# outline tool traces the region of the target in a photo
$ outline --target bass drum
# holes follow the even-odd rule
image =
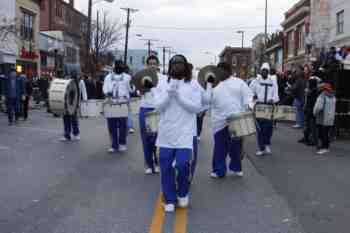
[[[51,84],[49,92],[49,103],[51,111],[56,114],[61,115],[67,114],[69,115],[73,115],[77,113],[78,105],[78,101],[79,95],[77,86],[74,81],[75,80],[54,79]]]

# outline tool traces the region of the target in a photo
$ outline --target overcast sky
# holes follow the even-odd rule
[[[130,38],[129,49],[139,49],[146,48],[145,42],[136,37],[136,34],[142,34],[144,38],[158,39],[153,48],[161,46],[172,46],[174,51],[184,54],[193,63],[197,66],[202,66],[214,61],[214,55],[204,54],[208,51],[216,55],[220,53],[225,46],[241,46],[241,35],[236,33],[237,30],[245,30],[245,47],[251,46],[251,40],[258,32],[264,32],[264,12],[265,0],[157,0],[115,0],[114,3],[108,3],[101,0],[94,0],[98,2],[94,6],[93,14],[95,17],[97,9],[109,12],[109,16],[114,19],[119,19],[122,23],[126,23],[126,13],[120,10],[120,7],[126,7],[135,8],[140,10],[132,15],[132,24],[130,34]],[[280,24],[283,20],[285,11],[295,4],[298,0],[269,0],[269,10],[268,17],[269,33],[280,29]],[[87,14],[87,0],[75,0],[76,7]],[[124,43],[119,46],[122,48]]]

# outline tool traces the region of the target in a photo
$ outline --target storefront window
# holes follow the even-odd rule
[[[34,39],[34,15],[31,14],[27,12],[22,12],[23,15],[21,27],[21,35],[22,39],[30,41],[33,41]]]

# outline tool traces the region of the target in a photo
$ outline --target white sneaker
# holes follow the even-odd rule
[[[187,208],[189,204],[189,196],[187,196],[182,198],[178,197],[178,206],[181,208]]]
[[[146,170],[145,168],[145,174],[148,175],[152,174],[152,169],[151,168],[147,168]]]
[[[119,150],[120,152],[124,152],[128,150],[127,149],[126,145],[119,145]]]
[[[259,151],[256,152],[256,156],[263,156],[264,154],[264,152],[259,150]]]
[[[200,141],[201,139],[199,135],[197,138],[197,141]]]
[[[265,154],[272,154],[271,147],[270,146],[266,146],[265,149],[264,153],[265,151]]]
[[[164,207],[165,212],[174,212],[175,210],[175,205],[173,204],[165,204]]]
[[[239,171],[241,172],[234,172],[235,176],[239,177],[243,177],[244,174],[243,171]]]
[[[70,140],[65,137],[63,137],[59,139],[59,141],[64,142],[66,142]]]
[[[293,125],[292,128],[297,129],[302,128],[300,125],[296,124],[297,125]]]
[[[130,127],[129,132],[131,134],[135,133],[135,131],[132,127],[131,129]]]
[[[108,151],[110,153],[114,153],[115,151],[115,149],[113,148],[109,148]]]
[[[160,167],[159,166],[155,166],[155,173],[158,173],[156,174],[160,173]]]
[[[80,141],[81,137],[80,139],[80,135],[76,135],[78,136],[73,136],[72,139],[74,141]]]
[[[216,179],[220,178],[215,172],[211,172],[210,177]]]
[[[327,149],[322,149],[318,151],[317,154],[321,155],[331,152]]]

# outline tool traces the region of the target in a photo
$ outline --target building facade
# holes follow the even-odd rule
[[[0,3],[0,61],[0,74],[7,74],[10,68],[14,67],[16,63],[16,57],[18,52],[17,47],[16,41],[17,37],[16,22],[16,2],[12,0],[2,0]]]
[[[251,53],[252,51],[251,58],[252,56],[251,70],[252,74],[256,76],[256,75],[259,71],[262,64],[266,59],[264,52],[265,51],[266,35],[263,33],[258,33],[252,40],[252,48]]]
[[[40,0],[16,0],[16,13],[17,37],[17,47],[16,68],[18,72],[22,72],[26,74],[28,78],[39,75],[40,67],[39,37],[40,13]]]
[[[86,37],[88,17],[76,9],[74,7],[74,0],[69,0],[69,2],[62,0],[42,0],[41,5],[41,17],[40,30],[45,32],[52,31],[56,34],[60,33],[62,35],[64,43],[64,73],[69,74],[72,72],[80,72],[85,67],[83,67],[86,63],[87,56],[86,51]]]
[[[281,72],[283,71],[283,32],[276,32],[271,35],[268,39],[266,45],[266,56],[272,68],[276,69],[276,71]]]
[[[249,70],[251,63],[251,58],[252,50],[251,48],[231,47],[225,47],[225,48],[219,55],[220,62],[224,62],[228,63],[232,65],[233,74],[234,74],[238,77],[245,79],[249,78],[250,74]]]
[[[330,27],[329,25],[330,31],[329,46],[341,47],[346,46],[346,47],[350,47],[350,2],[347,0],[329,0],[329,9]]]
[[[53,34],[53,30],[48,32],[40,32],[39,41],[40,55],[41,75],[48,75],[53,76],[55,73],[62,74],[64,69],[64,56],[65,50],[63,38],[58,35]]]
[[[299,65],[303,65],[308,62],[309,62],[309,58],[306,43],[306,38],[309,36],[310,26],[311,3],[310,0],[301,0],[285,13],[285,19],[282,24],[284,36],[284,47],[283,51],[284,55],[284,69],[293,69],[293,67]]]

